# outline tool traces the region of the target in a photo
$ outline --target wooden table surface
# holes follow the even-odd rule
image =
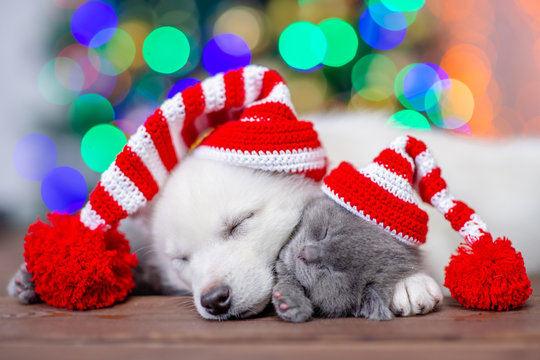
[[[287,324],[270,312],[254,319],[220,322],[204,320],[197,313],[190,298],[180,297],[131,297],[124,303],[105,309],[90,311],[66,311],[40,304],[29,306],[20,305],[15,299],[0,295],[0,359],[154,359],[170,358],[185,359],[324,359],[397,358],[402,359],[432,357],[438,359],[540,359],[540,297],[533,294],[523,309],[509,312],[486,312],[465,309],[448,297],[439,311],[423,316],[400,318],[387,322],[375,322],[364,319],[318,319],[302,324]],[[20,260],[14,253],[21,245],[8,245],[0,241],[0,281],[6,280]],[[539,289],[540,276],[534,276],[532,288]]]

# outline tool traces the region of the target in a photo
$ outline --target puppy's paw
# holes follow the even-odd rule
[[[442,303],[443,296],[440,288],[433,278],[423,273],[417,273],[402,280],[396,284],[392,301],[390,307],[393,313],[399,316],[409,316],[428,313],[434,310],[436,306]]]
[[[34,284],[32,281],[32,275],[27,270],[25,264],[22,264],[19,269],[8,284],[8,293],[10,296],[17,297],[22,304],[32,304],[37,302],[40,300],[38,295],[35,293],[35,289]]]
[[[305,322],[311,318],[313,311],[311,302],[302,294],[296,294],[296,291],[290,292],[283,288],[276,286],[273,292],[272,302],[277,313],[283,320],[291,322]]]

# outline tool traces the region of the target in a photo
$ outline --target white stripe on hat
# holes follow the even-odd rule
[[[249,151],[234,150],[207,146],[201,146],[194,150],[193,155],[215,160],[228,162],[238,165],[264,170],[293,172],[311,170],[324,168],[325,164],[325,152],[322,148],[280,151],[266,152],[260,151],[258,152],[254,151],[250,153]]]
[[[484,233],[488,232],[487,227],[484,221],[480,218],[478,214],[474,213],[471,216],[471,220],[465,223],[463,227],[458,231],[461,236],[465,239],[465,241],[471,244],[478,240]]]
[[[431,199],[431,203],[437,210],[443,214],[446,214],[455,204],[454,202],[455,198],[449,192],[447,188],[445,188],[434,195]]]
[[[225,86],[224,77],[222,73],[206,79],[201,82],[201,86],[205,101],[205,113],[210,113],[219,111],[224,109],[226,101],[226,90]]]
[[[244,87],[245,93],[244,106],[251,104],[257,99],[259,98],[262,88],[264,76],[268,69],[260,66],[254,65],[250,65],[243,68]]]
[[[421,179],[428,174],[433,170],[438,167],[436,162],[429,149],[427,149],[416,156],[415,161],[416,163],[417,179]]]
[[[91,206],[90,202],[87,202],[85,206],[82,209],[80,213],[80,219],[83,224],[89,229],[94,230],[100,226],[106,225],[105,221],[101,217]]]
[[[134,213],[137,209],[146,204],[147,200],[143,194],[132,181],[132,180],[121,171],[114,162],[102,175],[100,180],[103,187],[122,208],[129,214]]]
[[[378,185],[398,198],[412,204],[417,204],[417,203],[413,195],[413,189],[407,180],[377,163],[370,163],[370,164],[361,169],[356,169],[362,174],[370,179]]]
[[[144,126],[140,126],[136,133],[129,139],[128,144],[131,148],[140,158],[153,177],[159,188],[163,185],[167,178],[168,174],[167,170],[162,162],[158,152],[153,142],[151,137]]]
[[[183,141],[181,141],[181,132],[184,120],[185,120],[185,106],[183,100],[182,93],[180,92],[171,98],[165,101],[160,108],[167,122],[171,134],[172,142],[176,152],[177,158],[183,158],[188,151],[188,150]]]

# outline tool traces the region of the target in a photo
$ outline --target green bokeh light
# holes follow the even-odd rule
[[[343,20],[335,18],[331,18],[325,20],[319,24],[319,27],[322,31],[327,39],[328,49],[326,57],[323,62],[326,66],[338,67],[344,65],[353,59],[356,54],[358,47],[358,38],[353,27]]]
[[[149,67],[155,71],[166,74],[174,73],[179,70],[187,63],[190,52],[190,47],[189,42],[185,34],[181,31],[175,28],[169,26],[165,26],[156,29],[149,34],[145,40],[143,46],[143,56]]]
[[[321,64],[325,59],[327,53],[328,47],[327,41],[324,32],[317,26],[308,22],[301,21],[290,24],[281,34],[279,40],[279,52],[285,62],[294,69],[303,70],[309,70]]]
[[[134,42],[131,36],[125,31],[118,28],[115,32],[114,36],[105,44],[99,47],[95,48],[96,52],[102,57],[106,58],[112,66],[103,66],[99,70],[106,75],[112,76],[120,74],[130,67],[135,57],[136,51]]]
[[[401,110],[392,115],[388,120],[388,123],[398,128],[405,129],[430,130],[431,126],[425,116],[418,112],[413,110]]]
[[[368,0],[366,5],[370,6],[378,3],[382,3],[389,9],[394,11],[407,12],[412,12],[420,10],[425,4],[425,0]]]
[[[407,26],[413,24],[416,19],[419,10],[424,6],[426,0],[368,0],[366,5],[371,6],[378,3],[382,3],[386,8],[392,11],[398,11],[402,13],[405,19]]]
[[[402,12],[418,11],[419,10],[424,6],[425,2],[425,0],[378,0],[380,1],[389,8],[392,9],[396,9]]]
[[[395,65],[388,57],[380,54],[369,54],[358,60],[354,66],[351,73],[351,78],[353,86],[360,96],[371,101],[381,101],[389,97],[393,91],[394,78],[397,72]]]
[[[101,124],[93,127],[83,136],[81,144],[81,154],[84,161],[90,169],[100,173],[105,171],[115,159],[117,154],[121,151],[127,142],[127,140],[123,132],[113,125],[105,124]]]
[[[73,130],[81,135],[85,134],[91,127],[97,124],[108,123],[114,121],[115,114],[112,105],[107,99],[100,95],[91,93],[80,96],[72,103],[68,111],[68,116]]]

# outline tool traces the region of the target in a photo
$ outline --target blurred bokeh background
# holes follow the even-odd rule
[[[168,0],[23,0],[2,2],[0,26],[2,30],[0,99],[3,129],[0,133],[0,225],[17,224],[23,227],[48,210],[75,212],[85,203],[89,191],[135,130],[164,100],[184,88],[213,74],[253,63],[277,69],[288,82],[297,112],[306,119],[312,113],[351,112],[374,108],[388,111],[388,122],[394,126],[448,132],[452,136],[493,138],[538,136],[540,132],[540,2],[536,0],[475,0],[459,1],[437,0],[254,0],[250,1]]]

